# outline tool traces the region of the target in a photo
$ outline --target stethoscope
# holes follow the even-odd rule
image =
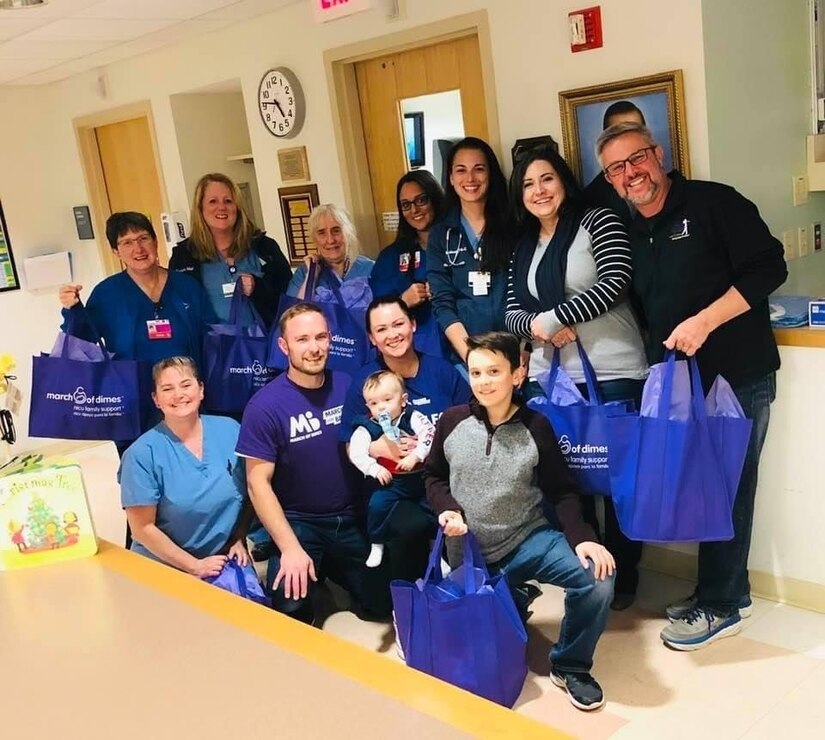
[[[455,250],[450,250],[450,238],[453,227],[448,227],[446,233],[445,256],[447,260],[445,267],[456,267],[466,265],[466,260],[457,261],[461,252],[466,250],[462,250],[463,240],[463,231],[459,228],[459,236],[457,246]],[[481,249],[480,244],[473,253],[474,258],[477,262],[481,260]]]

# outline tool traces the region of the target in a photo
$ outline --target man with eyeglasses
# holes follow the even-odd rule
[[[694,650],[740,631],[742,618],[750,616],[752,609],[747,567],[760,453],[765,439],[780,359],[769,321],[768,297],[787,277],[782,246],[770,233],[755,205],[728,185],[686,179],[677,171],[665,173],[662,149],[644,125],[626,121],[606,129],[597,140],[596,153],[607,181],[635,210],[628,223],[633,265],[633,287],[644,313],[648,359],[652,363],[662,362],[666,347],[697,358],[706,392],[717,375],[727,378],[753,426],[733,513],[735,535],[731,541],[700,543],[697,586],[693,595],[666,608],[670,622],[660,634],[666,645],[677,650]]]

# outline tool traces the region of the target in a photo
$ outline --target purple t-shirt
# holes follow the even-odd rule
[[[351,378],[345,373],[327,370],[323,387],[316,389],[309,389],[298,386],[284,372],[254,395],[244,410],[236,451],[238,455],[276,463],[272,486],[285,513],[302,516],[332,515],[353,512],[356,499],[357,476],[346,458],[345,448],[337,441],[343,405]]]

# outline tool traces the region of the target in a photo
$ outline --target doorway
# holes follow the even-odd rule
[[[122,270],[122,265],[110,248],[105,236],[105,222],[112,213],[122,211],[135,211],[147,214],[157,233],[159,262],[165,266],[168,262],[168,252],[161,222],[161,213],[168,210],[149,103],[143,102],[75,120],[74,125],[79,144],[100,256],[105,275],[110,275]]]
[[[448,142],[466,135],[486,139],[495,150],[500,150],[487,11],[481,11],[324,53],[333,89],[335,128],[346,197],[355,218],[365,253],[372,256],[395,238],[397,226],[396,182],[410,167],[423,166],[439,177],[439,156],[434,149],[437,141]],[[420,156],[413,158],[415,139],[413,114],[424,114]],[[410,137],[413,149],[407,146]]]

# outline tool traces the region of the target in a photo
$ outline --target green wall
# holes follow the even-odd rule
[[[825,192],[810,193],[808,204],[794,208],[792,198],[792,176],[806,172],[806,135],[810,133],[811,87],[808,0],[703,0],[702,5],[711,179],[732,185],[756,203],[774,234],[781,240],[783,230],[811,224],[815,221],[825,222]],[[790,279],[784,292],[825,292],[825,252],[789,262]]]

